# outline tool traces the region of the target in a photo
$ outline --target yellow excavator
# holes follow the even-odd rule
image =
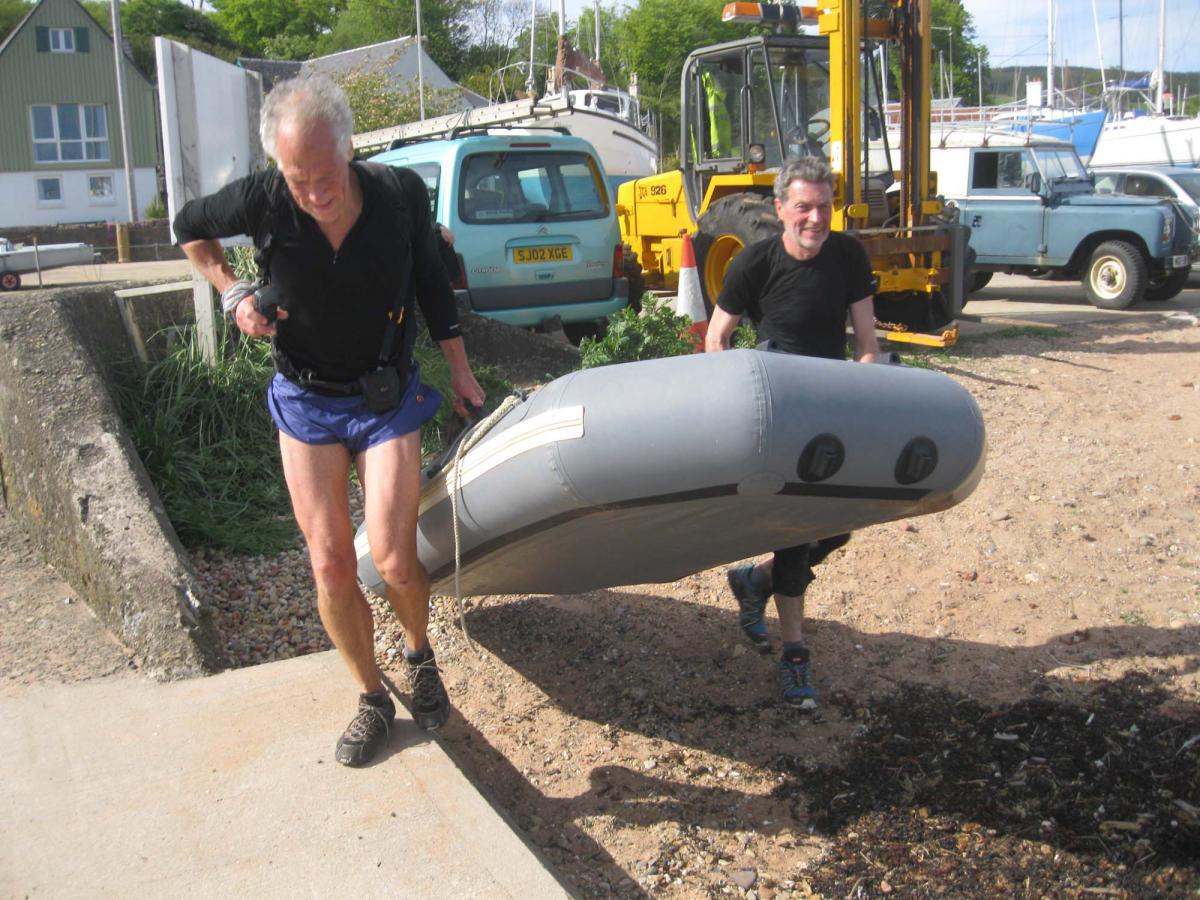
[[[637,256],[647,286],[670,290],[677,285],[683,235],[692,237],[702,290],[708,305],[715,301],[730,261],[745,245],[780,232],[772,195],[773,179],[785,158],[815,154],[826,158],[837,177],[832,228],[853,234],[867,247],[877,279],[876,316],[882,334],[889,339],[942,347],[954,343],[964,298],[967,229],[941,218],[943,210],[930,167],[931,0],[825,0],[817,7],[736,2],[725,5],[722,20],[773,25],[775,32],[698,49],[685,60],[681,82],[680,169],[627,182],[618,188],[618,214],[627,251]],[[899,141],[890,147],[883,88],[888,50],[899,53]]]

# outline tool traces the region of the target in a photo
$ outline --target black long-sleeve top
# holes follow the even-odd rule
[[[297,207],[278,169],[267,170],[239,179],[213,194],[185,203],[172,224],[179,243],[245,234],[253,238],[260,266],[280,295],[289,317],[278,321],[276,343],[297,370],[307,370],[323,381],[351,381],[377,366],[389,312],[395,308],[406,267],[412,266],[404,328],[413,328],[412,301],[414,293],[432,336],[436,341],[460,336],[455,298],[434,242],[428,195],[422,179],[410,170],[354,161],[350,164],[362,190],[364,208],[336,253],[314,220]],[[392,344],[394,358],[403,344],[398,333]]]

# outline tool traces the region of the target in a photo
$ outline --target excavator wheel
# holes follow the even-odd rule
[[[718,296],[728,267],[734,256],[748,245],[781,234],[782,228],[770,197],[753,193],[733,194],[719,199],[699,218],[699,229],[693,240],[702,293],[709,313]]]

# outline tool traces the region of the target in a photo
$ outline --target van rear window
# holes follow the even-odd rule
[[[464,158],[458,198],[459,218],[465,222],[483,224],[507,224],[517,222],[548,222],[607,218],[610,209],[605,181],[597,163],[586,152],[544,151],[505,151],[474,154]]]

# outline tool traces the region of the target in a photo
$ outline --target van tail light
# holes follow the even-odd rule
[[[621,244],[617,244],[614,249],[612,277],[617,278],[624,277],[625,273],[624,268],[624,258],[623,247]]]
[[[459,253],[455,254],[458,264],[458,273],[451,280],[451,285],[454,290],[468,290],[467,272],[464,257]]]

